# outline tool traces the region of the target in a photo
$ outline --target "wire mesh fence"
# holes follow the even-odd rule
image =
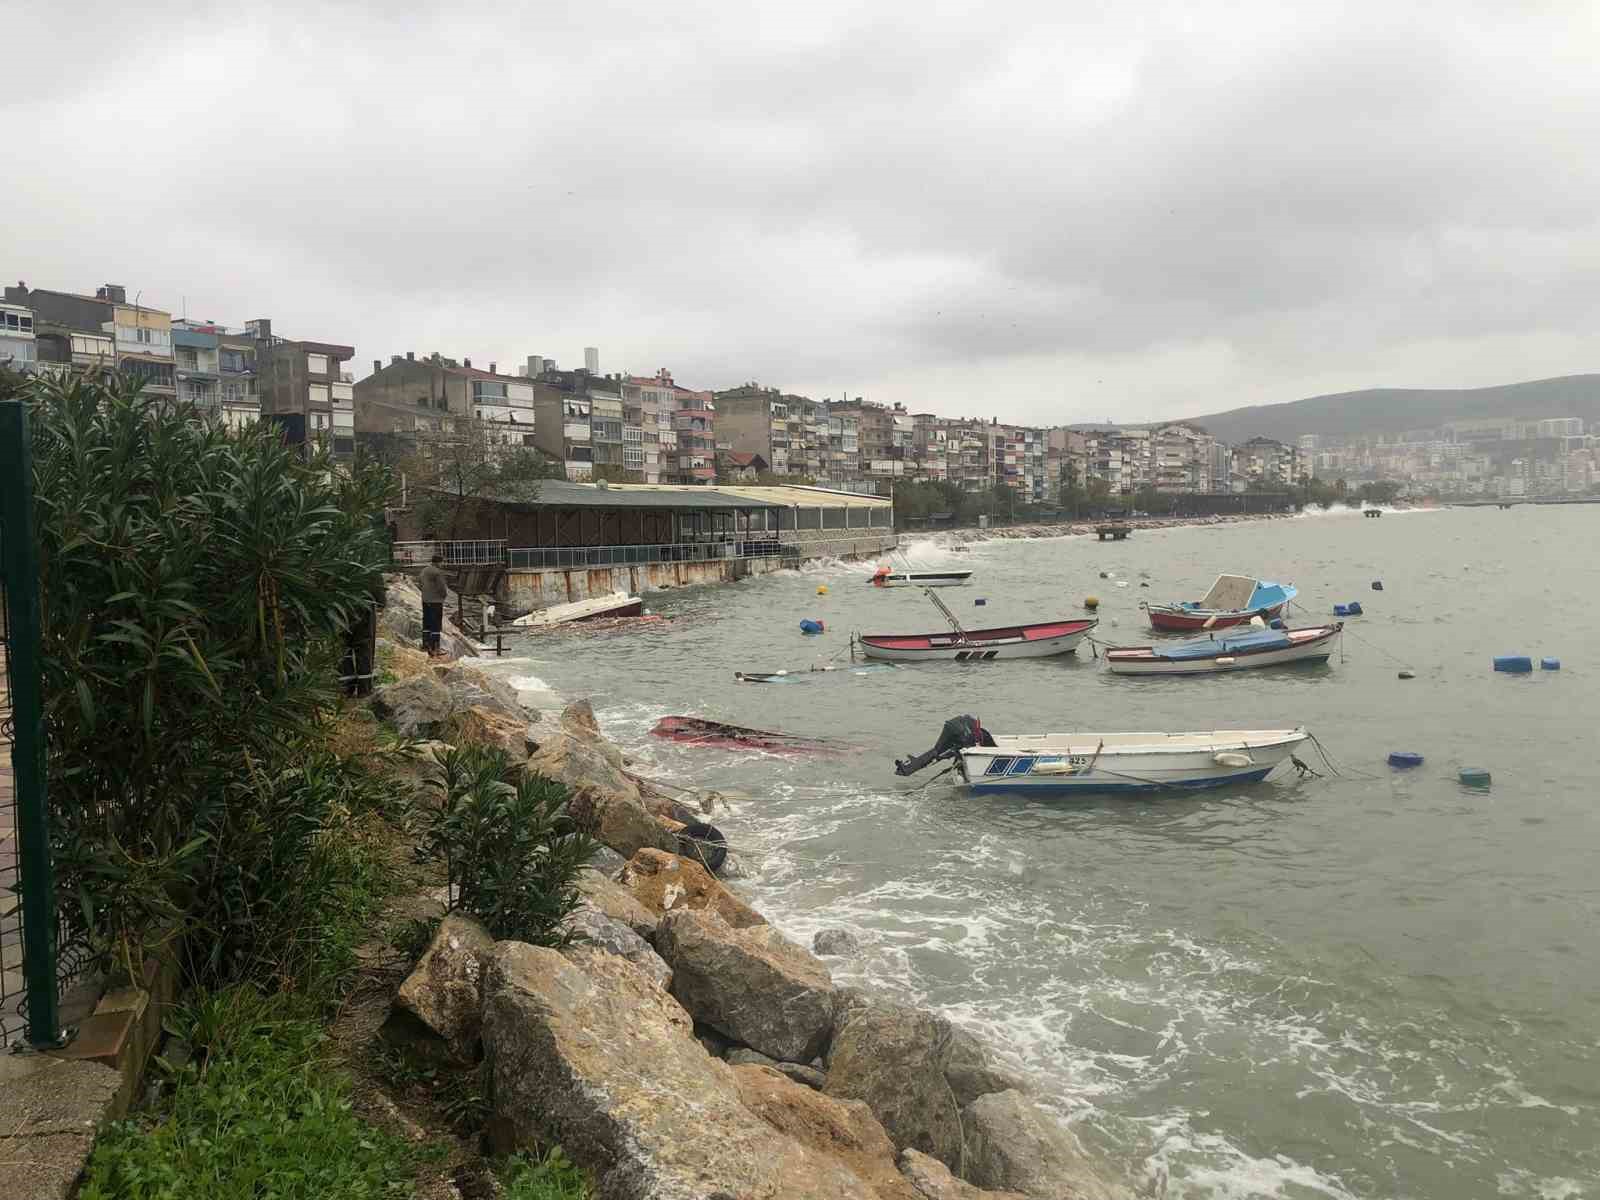
[[[60,1043],[59,1009],[61,978],[76,968],[79,955],[60,956],[47,817],[40,667],[39,580],[33,536],[32,473],[26,411],[21,401],[0,402],[0,1045],[23,1039],[36,1046]]]

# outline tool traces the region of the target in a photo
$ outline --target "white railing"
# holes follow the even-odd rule
[[[435,554],[441,555],[446,566],[498,565],[506,562],[506,544],[504,540],[481,539],[460,541],[398,541],[392,544],[391,561],[397,565],[421,565],[430,562]]]

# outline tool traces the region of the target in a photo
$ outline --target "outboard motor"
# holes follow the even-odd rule
[[[902,776],[909,776],[935,762],[954,757],[963,749],[983,745],[991,746],[995,743],[976,717],[965,715],[951,718],[945,722],[938,740],[932,749],[919,755],[896,761],[896,774]]]

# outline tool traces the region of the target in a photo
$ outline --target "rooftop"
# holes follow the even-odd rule
[[[888,508],[892,503],[889,499],[805,486],[680,486],[649,484],[586,484],[557,480],[541,481],[536,500],[488,497],[491,501],[521,510],[543,507],[596,508],[760,509],[794,507]]]

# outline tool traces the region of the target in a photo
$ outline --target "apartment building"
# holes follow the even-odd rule
[[[396,438],[414,442],[421,435],[460,434],[477,428],[491,455],[538,448],[534,382],[524,376],[500,374],[497,363],[489,362],[487,370],[474,367],[471,358],[456,360],[434,354],[418,360],[414,353],[392,356],[387,365],[374,359],[373,373],[352,386],[355,432],[364,441]]]
[[[1286,488],[1297,486],[1309,478],[1304,469],[1304,457],[1299,449],[1270,438],[1257,437],[1231,449],[1232,491],[1248,491],[1252,484]]]
[[[143,382],[146,395],[176,397],[172,350],[172,321],[169,313],[137,303],[127,304],[125,287],[114,284],[101,285],[93,296],[32,287],[21,281],[4,289],[4,302],[18,310],[19,327],[22,308],[32,316],[36,369],[61,372],[82,368],[116,368]]]
[[[1147,482],[1163,493],[1198,493],[1212,490],[1212,448],[1215,440],[1202,430],[1186,424],[1178,423],[1161,427],[1154,432],[1150,442],[1150,461]]]
[[[760,455],[775,474],[821,478],[830,436],[827,408],[805,397],[785,394],[753,383],[714,393],[718,441],[734,452]]]
[[[716,404],[712,391],[697,391],[675,385],[672,421],[677,447],[676,472],[680,483],[713,484],[717,477],[717,461]]]
[[[23,373],[33,372],[37,359],[37,340],[34,324],[34,314],[30,306],[0,302],[0,367]]]
[[[592,404],[587,394],[580,390],[565,390],[542,381],[533,385],[535,414],[535,443],[545,454],[563,461],[566,478],[574,482],[587,482],[593,479],[593,419]]]
[[[642,450],[642,481],[646,483],[676,482],[677,476],[677,440],[673,420],[677,402],[675,386],[669,372],[662,369],[653,377],[626,376],[621,385],[625,422],[639,425]]]
[[[338,457],[353,454],[355,442],[353,379],[343,366],[355,356],[353,346],[320,341],[289,339],[275,334],[270,318],[247,321],[244,328],[255,344],[256,382],[262,417],[282,424],[292,439],[303,432],[304,441],[328,445]]]

